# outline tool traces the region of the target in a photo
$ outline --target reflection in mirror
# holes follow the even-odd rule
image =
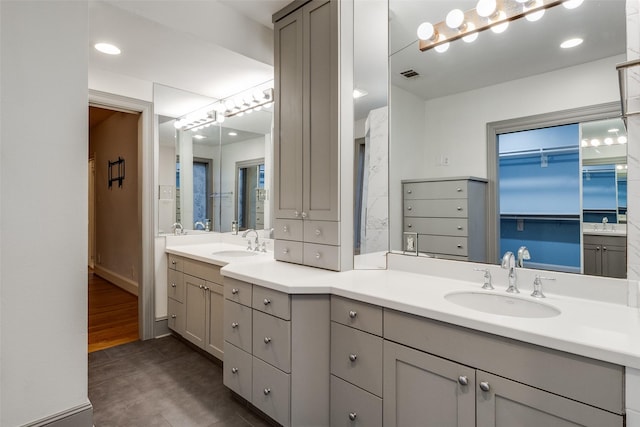
[[[235,218],[237,218],[238,231],[249,229],[264,229],[264,207],[266,196],[264,168],[264,158],[261,159],[238,162],[236,164],[236,203]]]
[[[620,102],[615,65],[625,60],[626,21],[624,0],[587,0],[579,8],[570,10],[560,6],[549,8],[541,19],[533,23],[523,19],[510,22],[505,33],[481,32],[475,42],[453,41],[446,52],[440,53],[433,49],[419,52],[416,30],[423,21],[440,22],[454,6],[464,10],[474,9],[477,1],[433,1],[389,0],[390,94],[390,237],[392,250],[403,250],[403,213],[401,186],[403,180],[442,179],[456,177],[476,177],[487,180],[488,199],[486,228],[488,261],[496,264],[500,258],[500,200],[497,194],[502,183],[497,151],[489,152],[488,125],[541,115]],[[572,199],[578,203],[571,215],[576,217],[577,265],[572,272],[581,270],[580,259],[585,256],[580,247],[582,210],[580,163],[576,163]],[[526,177],[512,192],[526,200],[530,189],[540,185]],[[585,42],[571,49],[559,48],[562,41],[580,36]],[[579,124],[582,120],[554,124],[575,124],[575,144],[580,145]],[[532,251],[530,263],[546,264],[539,252]],[[418,236],[418,247],[422,247],[419,239],[441,240],[432,236]],[[525,124],[520,128],[496,134],[533,129]],[[551,167],[560,154],[549,156]],[[554,183],[556,188],[565,184],[556,177]],[[518,233],[518,219],[514,218],[514,233]],[[537,154],[538,169],[545,163]],[[579,148],[574,148],[576,160],[580,158]]]

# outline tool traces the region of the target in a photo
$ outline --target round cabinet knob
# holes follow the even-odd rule
[[[457,211],[462,211],[463,210],[462,207],[457,207]]]
[[[484,381],[483,381],[479,383],[479,386],[482,391],[486,392],[490,391],[490,385],[488,382]]]
[[[288,227],[286,224],[283,228],[283,232],[286,233],[288,233]]]
[[[319,260],[321,257],[321,253],[317,252],[315,256],[315,258]]]
[[[199,285],[200,290],[201,289],[204,289],[206,287],[203,285]]]
[[[283,254],[285,254],[285,255],[289,253],[289,249],[288,248],[284,248],[286,249],[283,249]]]
[[[607,249],[607,247],[605,246],[603,246],[603,250],[606,251]]]
[[[269,337],[265,337],[264,339],[264,343],[266,344],[270,343],[272,339]]]
[[[408,228],[412,228],[412,224],[408,224],[407,228],[408,226]]]
[[[600,248],[598,245],[596,248],[596,251],[599,251],[600,249]]]
[[[295,211],[294,212],[294,217],[298,218],[300,214],[297,210]]]
[[[303,219],[306,218],[307,218],[307,214],[306,212],[302,212],[302,215],[301,215]]]
[[[270,394],[271,393],[271,389],[269,388],[265,388],[263,391],[263,392],[265,396]]]
[[[174,260],[173,259],[171,263],[173,264],[171,265],[176,265],[176,261]]]
[[[349,317],[353,319],[356,318],[357,314],[357,312],[352,310],[353,311],[349,311]]]
[[[176,284],[174,283],[172,283],[171,286],[172,288],[176,288]]]
[[[232,322],[231,327],[235,329],[236,328],[240,325],[239,324],[238,322]]]
[[[457,228],[458,230],[462,230],[464,228],[462,226],[458,226]]]
[[[412,190],[408,189],[410,190],[407,190],[408,195],[409,194],[412,194]]]
[[[350,412],[349,414],[349,418],[351,421],[355,421],[357,417],[357,413],[355,412]]]
[[[316,229],[315,231],[315,235],[318,236],[320,236],[322,233],[320,229]]]
[[[237,374],[238,372],[238,368],[234,367],[231,369],[231,371],[233,374]]]
[[[351,354],[349,355],[349,359],[351,362],[355,362],[357,359],[357,355],[355,354]]]
[[[462,249],[463,247],[463,245],[459,244],[457,246],[458,249]]]
[[[175,313],[174,315],[171,315],[172,320],[173,319],[177,318],[176,317]]]
[[[239,293],[239,290],[236,288],[233,288],[231,292],[234,296],[235,295]]]
[[[457,193],[458,192],[462,192],[462,188],[456,188]]]
[[[459,384],[463,386],[467,386],[468,384],[468,377],[466,376],[459,376],[458,380]]]
[[[265,306],[270,304],[272,302],[267,298],[266,297],[263,301],[263,303]]]
[[[407,210],[412,211],[412,206],[408,206],[407,209]]]
[[[206,291],[210,290],[210,288],[206,286],[204,286],[204,290]]]

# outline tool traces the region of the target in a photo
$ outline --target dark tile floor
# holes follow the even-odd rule
[[[95,352],[89,354],[89,398],[94,408],[94,423],[96,427],[124,426],[131,427],[163,426],[184,427],[198,426],[207,427],[261,427],[270,425],[252,412],[222,384],[222,367],[173,336],[158,339],[139,341]]]

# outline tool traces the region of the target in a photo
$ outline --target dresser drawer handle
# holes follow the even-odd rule
[[[357,359],[357,355],[355,354],[351,354],[349,355],[349,359],[351,362],[355,362]]]
[[[269,388],[265,388],[263,391],[263,392],[265,396],[270,394],[271,393],[271,389]]]
[[[355,412],[350,412],[349,414],[349,418],[351,421],[355,421],[357,417],[357,413]]]
[[[408,228],[412,228],[412,224],[408,224]]]
[[[174,260],[172,260],[172,265],[176,265],[177,262]]]
[[[457,207],[457,211],[461,211],[464,209],[461,207]]]
[[[349,311],[349,317],[353,319],[356,318],[357,314],[357,312],[352,310],[353,311]]]
[[[479,383],[479,386],[482,391],[486,392],[490,391],[490,385],[488,382],[484,381]]]
[[[460,187],[456,188],[457,193],[458,192],[462,192],[462,188],[458,188]]]
[[[321,253],[319,252],[317,252],[315,256],[315,257],[318,261],[321,257]]]
[[[231,291],[232,294],[235,295],[239,293],[239,289],[235,288],[234,287]]]
[[[264,337],[264,343],[266,344],[268,344],[273,340],[269,337]]]
[[[409,194],[412,194],[412,190],[408,189],[410,190],[407,190],[408,195]]]
[[[172,288],[176,288],[176,284],[174,283],[172,283],[171,286]]]
[[[467,386],[469,382],[468,381],[468,377],[466,376],[459,376],[458,380],[459,384],[463,386]]]
[[[322,233],[321,229],[317,228],[315,231],[315,235],[318,236],[320,236]]]
[[[458,244],[457,247],[458,249],[462,249],[463,247],[463,245],[462,244]]]
[[[231,327],[235,329],[236,328],[238,328],[239,324],[238,322],[232,322]]]
[[[462,230],[464,228],[462,226],[458,226],[457,228],[458,230]]]
[[[285,255],[289,253],[289,249],[288,248],[284,248],[286,249],[283,249],[283,254],[285,254]]]
[[[288,233],[288,227],[286,224],[283,228],[283,232],[286,233]]]
[[[234,367],[231,370],[231,371],[233,374],[237,374],[239,370],[238,368]]]
[[[272,301],[267,298],[266,297],[263,301],[263,304],[266,306],[270,304],[271,302]]]
[[[175,315],[171,315],[172,320],[173,319],[176,319],[176,315],[174,314]]]
[[[412,207],[410,205],[409,207],[408,205],[407,210],[412,211]]]

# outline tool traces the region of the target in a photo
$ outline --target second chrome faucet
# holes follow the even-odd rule
[[[503,255],[501,267],[508,270],[508,277],[509,285],[506,292],[513,293],[519,293],[517,282],[516,266],[522,268],[524,265],[524,260],[530,260],[530,254],[526,246],[521,246],[517,252],[517,260],[512,251],[508,251]]]

